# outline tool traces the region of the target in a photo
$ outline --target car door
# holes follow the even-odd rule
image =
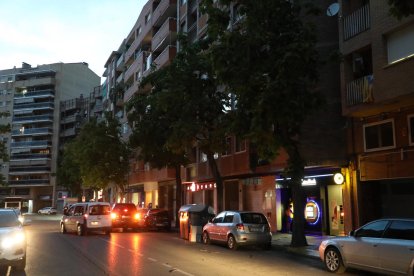
[[[348,240],[343,242],[341,245],[345,257],[348,264],[355,267],[368,268],[373,268],[378,269],[380,266],[378,251],[378,247],[385,229],[389,222],[388,220],[379,220],[368,224],[362,227],[356,231],[353,237]]]
[[[83,205],[78,205],[74,207],[73,215],[71,215],[69,219],[72,231],[76,231],[77,226],[78,222],[84,223],[83,222],[83,217],[85,210],[85,206]]]
[[[220,240],[223,241],[227,241],[227,237],[228,235],[231,231],[234,224],[233,225],[234,212],[226,212],[226,213],[219,229]]]
[[[73,220],[71,219],[74,215],[75,206],[72,206],[68,209],[67,214],[66,216],[65,214],[64,221],[65,227],[67,231],[74,231]]]
[[[393,274],[398,273],[407,274],[411,263],[414,258],[414,221],[402,220],[393,220],[385,232],[384,237],[378,247],[381,268],[387,272]]]
[[[220,241],[220,230],[221,224],[224,218],[225,214],[225,212],[221,212],[223,213],[219,213],[216,217],[212,219],[211,224],[211,226],[209,232],[209,236],[211,240],[215,240]]]

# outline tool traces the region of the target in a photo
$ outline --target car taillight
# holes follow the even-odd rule
[[[88,218],[88,214],[84,214],[84,218],[87,219]]]
[[[111,217],[112,219],[116,219],[117,218],[117,214],[115,213],[111,213]]]
[[[241,223],[240,223],[236,225],[237,230],[244,231],[245,229],[243,224]]]
[[[141,217],[139,213],[136,213],[134,217],[136,220],[139,220]]]

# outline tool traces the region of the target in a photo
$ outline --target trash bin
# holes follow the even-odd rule
[[[204,225],[208,222],[208,220],[215,216],[214,209],[210,206],[202,204],[192,204],[188,205],[184,205],[179,209],[180,227],[180,237],[188,240],[192,242],[201,242],[202,229]]]

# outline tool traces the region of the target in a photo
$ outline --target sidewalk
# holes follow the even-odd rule
[[[319,258],[319,254],[318,249],[320,244],[323,240],[333,237],[331,236],[307,235],[306,234],[306,239],[309,246],[299,247],[292,247],[290,246],[292,234],[284,233],[273,233],[273,237],[272,244],[273,247],[282,248],[289,252],[313,258]]]

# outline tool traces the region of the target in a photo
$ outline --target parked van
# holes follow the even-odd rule
[[[83,203],[77,203],[72,205],[64,214],[61,220],[60,225],[61,233],[72,232],[76,232],[78,236],[86,235],[92,231],[103,231],[106,235],[110,234],[112,225],[111,216],[111,208],[110,203],[104,202],[87,202]]]

